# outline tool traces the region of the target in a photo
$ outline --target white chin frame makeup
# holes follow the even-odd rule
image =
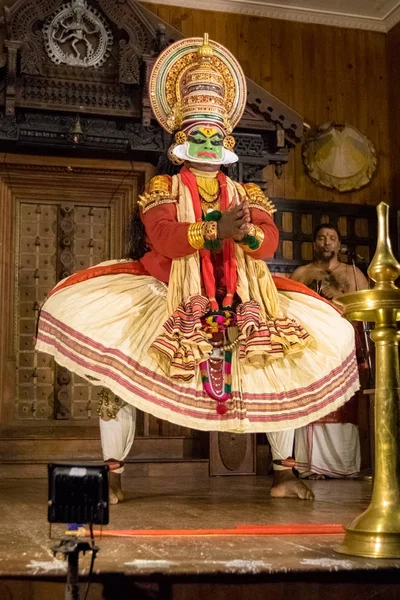
[[[211,161],[204,160],[190,156],[188,152],[189,144],[188,142],[184,142],[186,143],[175,146],[172,152],[176,157],[184,161],[189,161],[194,163],[203,164],[223,165],[232,164],[239,160],[237,155],[233,152],[223,147],[223,157],[219,160],[209,160]]]

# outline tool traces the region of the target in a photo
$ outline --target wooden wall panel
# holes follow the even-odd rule
[[[5,178],[0,180],[0,299],[0,322],[2,326],[2,333],[0,337],[0,423],[8,417],[6,408],[12,402],[14,390],[13,386],[14,380],[15,365],[13,327],[14,320],[13,313],[15,255],[13,251],[12,241],[14,236],[15,221],[13,217],[12,202],[12,194],[8,180]]]
[[[391,163],[392,173],[392,179],[393,201],[396,206],[400,208],[400,121],[400,107],[399,103],[400,93],[400,55],[399,51],[400,43],[400,22],[388,34],[388,61],[389,83],[389,109],[390,131],[390,141],[392,164]]]
[[[370,185],[356,193],[340,194],[318,187],[308,179],[303,169],[300,146],[293,152],[280,182],[274,175],[272,169],[266,169],[270,195],[275,197],[365,204],[375,204],[383,200],[390,203],[391,197],[390,189],[391,181],[389,142],[387,47],[387,36],[382,33],[286,21],[228,13],[206,11],[163,5],[146,4],[147,7],[187,36],[201,36],[206,30],[212,38],[228,47],[242,64],[245,74],[304,116],[309,123],[320,124],[328,120],[346,121],[358,128],[371,139],[377,149],[379,161],[378,172]],[[400,25],[393,35],[393,39],[400,37]]]

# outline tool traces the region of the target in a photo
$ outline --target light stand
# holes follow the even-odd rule
[[[67,583],[65,593],[65,600],[79,600],[79,553],[92,552],[91,562],[85,594],[85,600],[88,593],[94,562],[99,549],[95,544],[93,533],[93,524],[108,524],[109,516],[108,466],[49,464],[48,469],[48,523],[88,523],[90,528],[90,541],[70,536],[62,538],[57,545],[52,548],[54,556],[61,552],[68,561],[67,576]]]
[[[367,361],[368,365],[369,375],[369,382],[370,384],[373,378],[373,369],[369,341],[370,340],[369,333],[368,323],[364,320],[362,323],[362,328]],[[359,291],[359,287],[357,279],[356,268],[356,263],[355,265],[357,259],[365,263],[365,259],[354,252],[348,251],[347,253],[350,258],[352,266],[354,278],[355,286],[357,292]]]
[[[67,559],[68,563],[67,570],[67,580],[65,594],[65,600],[79,600],[80,596],[79,589],[79,555],[81,551],[84,556],[87,551],[92,552],[92,556],[91,565],[89,571],[89,578],[84,598],[86,599],[88,591],[95,558],[99,549],[94,543],[94,538],[90,542],[76,538],[64,538],[52,549],[54,556],[60,553],[64,554],[64,559]]]
[[[364,394],[370,393],[371,389],[373,386],[374,376],[371,353],[370,346],[370,329],[367,321],[362,321],[361,325],[365,351],[365,356],[368,367],[368,381],[366,383],[364,390]],[[360,291],[357,278],[356,267],[356,261],[363,262],[366,266],[366,262],[364,258],[355,252],[346,249],[346,254],[350,259],[352,266],[356,292]],[[374,445],[373,440],[370,439],[369,444],[369,451],[371,467],[361,472],[358,478],[363,479],[370,479],[373,473],[374,457]],[[373,401],[370,401],[368,405],[368,419],[370,432],[374,432],[374,425],[372,415],[374,409],[373,406]],[[368,274],[367,275],[369,285],[370,281]]]

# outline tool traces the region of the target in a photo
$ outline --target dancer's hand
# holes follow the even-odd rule
[[[233,236],[233,239],[240,242],[243,238],[249,231],[251,223],[250,209],[248,204],[247,201],[241,204],[241,205],[243,209],[244,221],[245,227],[240,229],[242,230],[238,236]]]
[[[236,203],[231,205],[218,222],[218,237],[222,239],[231,238],[240,241],[246,234],[249,228],[250,222],[250,211],[247,203]]]

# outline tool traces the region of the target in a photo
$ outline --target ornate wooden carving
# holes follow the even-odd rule
[[[147,91],[149,83],[149,79],[152,68],[157,57],[150,55],[144,55],[143,58],[145,66],[144,82],[142,102],[142,124],[145,126],[149,126],[151,122],[152,116],[152,111],[149,97]]]
[[[266,94],[264,89],[251,80],[247,78],[248,96],[248,103],[247,110],[243,116],[242,123],[245,127],[248,122],[251,128],[258,128],[255,122],[256,115],[262,115],[266,121],[271,124],[271,128],[275,130],[275,142],[277,149],[281,146],[278,132],[280,128],[284,130],[285,137],[294,145],[302,140],[303,132],[303,117],[298,113],[270,94]]]
[[[58,241],[59,245],[58,254],[58,279],[62,279],[72,274],[74,270],[74,232],[75,228],[74,223],[74,204],[63,204],[59,206],[58,215]]]
[[[5,121],[0,116],[0,137],[37,148],[43,147],[62,148],[75,151],[68,118],[60,117],[55,112],[79,112],[84,132],[80,146],[82,150],[93,149],[113,153],[150,150],[152,163],[157,164],[160,154],[166,152],[168,141],[153,120],[147,93],[147,78],[156,56],[171,42],[183,36],[135,1],[100,0],[94,5],[92,0],[85,0],[89,11],[101,13],[101,18],[112,32],[114,43],[110,54],[103,64],[96,67],[54,63],[46,52],[43,29],[50,17],[57,15],[62,7],[69,6],[60,0],[18,0],[10,9],[7,18],[0,19],[6,28],[7,36],[6,48],[8,77],[0,102],[4,104],[6,115],[13,115],[17,109],[15,120]],[[261,170],[269,164],[275,164],[278,176],[287,160],[290,148],[301,140],[302,117],[248,79],[249,97],[247,108],[236,133],[238,154],[242,158],[237,177],[244,181],[262,182]],[[93,114],[90,122],[81,116],[89,113]],[[41,113],[32,113],[33,109],[40,109]],[[106,121],[101,115],[108,115]]]
[[[108,114],[136,116],[140,115],[141,94],[134,86],[140,85],[140,68],[143,54],[150,46],[154,31],[151,25],[138,20],[135,11],[115,0],[103,0],[97,3],[108,26],[113,29],[115,41],[110,56],[104,58],[104,64],[97,67],[72,66],[63,64],[54,64],[46,52],[43,29],[49,16],[54,15],[66,4],[59,0],[27,0],[11,11],[11,21],[12,43],[19,40],[21,51],[21,62],[19,78],[19,91],[16,105],[42,108],[46,110],[70,110]],[[8,47],[8,69],[11,74],[16,63],[14,46]],[[98,6],[92,8],[88,1],[89,10],[98,11]],[[6,94],[12,95],[12,88]]]
[[[18,148],[46,147],[56,149],[73,150],[75,154],[90,150],[106,152],[110,155],[124,155],[136,158],[145,158],[154,164],[158,162],[160,155],[166,154],[170,141],[170,136],[166,134],[155,124],[146,125],[127,119],[101,119],[94,116],[81,116],[80,121],[82,133],[78,144],[74,144],[72,132],[75,124],[75,116],[69,115],[45,114],[26,110],[15,116],[7,116],[0,113],[0,139],[5,149],[12,151]],[[264,131],[253,133],[238,132],[235,136],[237,143],[236,150],[240,158],[239,163],[230,168],[229,173],[235,180],[247,182],[252,181],[265,187],[265,182],[262,172],[265,166],[279,159],[279,164],[287,162],[290,154],[286,148],[274,155],[269,147],[269,139]],[[143,120],[150,123],[150,104],[143,111]]]
[[[40,31],[32,31],[33,22],[46,19],[57,6],[57,0],[28,0],[20,4],[17,8],[12,7],[11,24],[11,28],[13,39],[21,40],[21,72],[40,75],[46,62],[46,55],[44,49],[42,35]]]
[[[5,111],[7,115],[12,115],[15,111],[16,90],[17,68],[17,53],[21,43],[17,40],[7,40],[5,43],[8,53],[6,85],[5,106]]]
[[[117,0],[99,0],[99,4],[103,11],[111,22],[113,22],[127,33],[128,39],[121,38],[119,42],[119,82],[125,84],[140,84],[140,67],[142,56],[148,47],[150,42],[149,34],[155,33],[144,27],[143,21],[138,18],[137,13],[126,9],[125,5]]]

